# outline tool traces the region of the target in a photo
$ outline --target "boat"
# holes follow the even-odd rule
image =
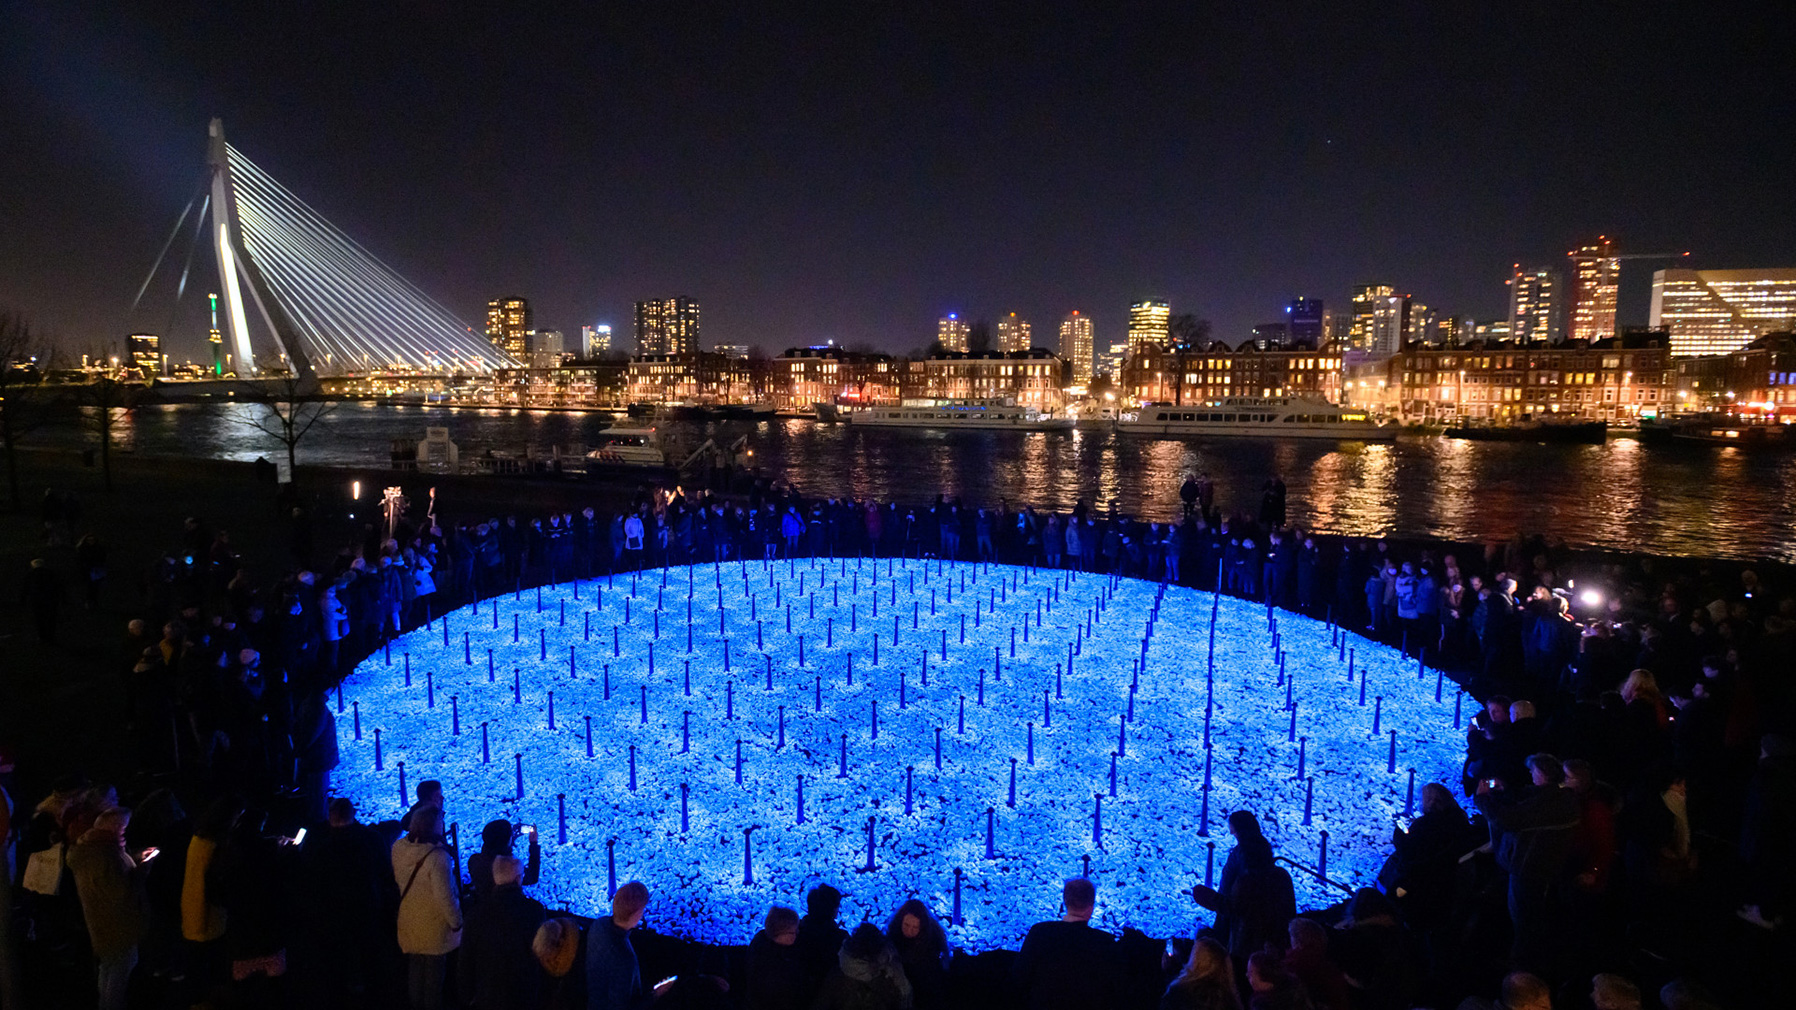
[[[600,444],[586,453],[584,457],[588,470],[611,468],[642,469],[662,469],[667,467],[666,452],[657,429],[653,427],[639,428],[613,427],[600,432]]]
[[[1073,427],[1073,419],[1029,406],[1018,405],[1013,399],[925,399],[905,399],[896,407],[874,407],[848,414],[847,419],[853,426],[872,426],[947,429],[1067,430]]]
[[[1396,437],[1397,426],[1373,421],[1365,411],[1341,406],[1313,397],[1230,397],[1187,404],[1152,403],[1118,417],[1116,431],[1155,436],[1188,437],[1315,438],[1342,440],[1389,441]]]
[[[1644,419],[1639,423],[1639,439],[1647,445],[1722,445],[1753,449],[1796,449],[1796,438],[1791,437],[1788,425],[1776,421],[1760,420],[1729,414],[1700,414],[1687,417]]]
[[[1556,419],[1551,417],[1525,417],[1515,423],[1503,425],[1472,425],[1461,423],[1444,431],[1445,437],[1482,441],[1533,442],[1582,444],[1604,444],[1607,436],[1607,423],[1601,420]]]

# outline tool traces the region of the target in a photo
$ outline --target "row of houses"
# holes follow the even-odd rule
[[[780,411],[807,412],[820,403],[846,407],[890,405],[917,398],[1002,398],[1046,410],[1059,410],[1089,394],[1123,409],[1146,402],[1197,403],[1232,396],[1304,396],[1357,406],[1410,423],[1440,423],[1468,418],[1496,422],[1545,413],[1622,423],[1646,415],[1742,406],[1796,415],[1796,336],[1772,333],[1729,355],[1674,359],[1664,333],[1646,332],[1599,340],[1527,345],[1504,342],[1474,342],[1455,347],[1409,345],[1393,354],[1373,356],[1331,345],[1318,349],[1262,350],[1250,343],[1182,349],[1142,348],[1128,358],[1111,387],[1073,388],[1067,364],[1047,350],[972,353],[946,352],[920,360],[829,346],[794,348],[775,358],[755,360],[706,351],[503,371],[471,395],[486,401],[522,406],[622,406],[628,404],[770,404]]]

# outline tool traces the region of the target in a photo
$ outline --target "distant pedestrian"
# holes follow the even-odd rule
[[[22,602],[30,608],[40,643],[47,645],[56,644],[60,611],[66,595],[61,580],[44,559],[38,558],[31,561],[22,592]]]

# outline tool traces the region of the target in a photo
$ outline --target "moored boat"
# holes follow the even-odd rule
[[[1307,397],[1232,397],[1187,404],[1152,403],[1119,417],[1115,425],[1118,432],[1175,437],[1318,438],[1342,440],[1392,441],[1397,434],[1397,426],[1377,423],[1366,412]]]
[[[949,399],[917,399],[903,401],[897,407],[875,407],[849,414],[848,420],[851,425],[945,429],[1065,430],[1073,426],[1073,419],[1028,406],[1019,405],[1011,400]]]

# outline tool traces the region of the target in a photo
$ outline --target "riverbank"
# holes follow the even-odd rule
[[[135,772],[120,729],[126,719],[122,683],[124,626],[139,610],[144,578],[161,552],[178,544],[184,519],[194,514],[213,529],[227,529],[253,584],[269,585],[290,565],[290,526],[272,484],[252,462],[114,454],[112,492],[104,491],[101,470],[86,465],[77,451],[35,450],[19,453],[25,510],[0,514],[0,589],[14,605],[0,611],[0,642],[8,658],[0,677],[0,747],[10,747],[21,757],[20,774],[32,786],[41,788],[40,775],[79,767],[98,777],[126,780]],[[598,479],[566,480],[404,474],[376,467],[299,467],[298,498],[312,516],[315,566],[325,564],[339,546],[359,540],[363,523],[377,522],[381,488],[399,486],[422,515],[434,486],[439,517],[450,522],[516,514],[525,518],[591,506],[603,514],[624,507],[640,488],[634,481]],[[1737,591],[1742,571],[1753,570],[1772,599],[1796,590],[1796,567],[1772,561],[1716,560],[1558,546],[1551,547],[1559,570],[1584,584],[1678,582],[1702,600]],[[107,549],[106,577],[96,610],[83,608],[73,545],[45,546],[39,503],[45,487],[75,493],[84,514],[76,533],[95,532]],[[26,609],[16,605],[30,559],[42,557],[59,576],[68,595],[56,646],[38,644]],[[1411,534],[1389,538],[1400,557],[1421,551],[1470,557],[1503,547]],[[934,494],[925,486],[899,500],[921,506]],[[801,493],[819,493],[799,480]],[[361,499],[350,496],[359,481]]]

